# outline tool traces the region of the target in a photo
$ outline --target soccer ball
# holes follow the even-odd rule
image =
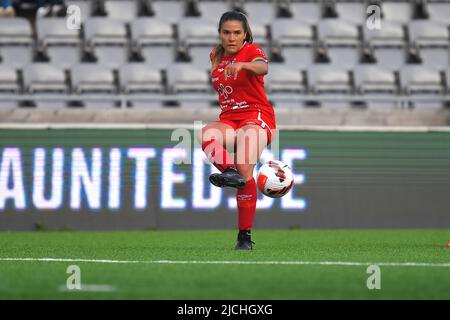
[[[279,198],[287,194],[292,187],[294,182],[292,171],[290,167],[286,164],[280,161],[276,160],[272,160],[267,162],[261,166],[258,172],[257,180],[257,184],[260,191],[265,195],[272,198]]]

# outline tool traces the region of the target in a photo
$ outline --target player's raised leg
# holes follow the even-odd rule
[[[252,249],[251,233],[256,209],[257,197],[257,189],[255,180],[253,176],[254,169],[262,153],[268,142],[266,130],[257,125],[245,125],[237,131],[236,140],[236,167],[239,173],[245,178],[246,182],[244,188],[238,190],[236,195],[238,210],[238,218],[239,232],[236,247],[237,250],[248,250]]]
[[[203,150],[212,164],[222,173],[218,174],[212,174],[209,178],[210,182],[217,187],[223,187],[227,186],[231,187],[242,188],[245,184],[245,180],[238,172],[235,166],[233,157],[228,153],[227,148],[234,148],[235,136],[235,130],[231,125],[221,122],[212,122],[203,128],[199,137]]]

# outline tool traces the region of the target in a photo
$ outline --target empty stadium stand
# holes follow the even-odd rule
[[[219,17],[226,10],[236,9],[248,14],[255,42],[263,48],[271,61],[266,81],[267,93],[276,108],[295,108],[313,105],[328,108],[359,105],[371,108],[398,108],[406,104],[410,107],[433,110],[449,106],[450,78],[450,1],[428,0],[401,1],[345,0],[300,1],[292,0],[261,1],[167,0],[123,0],[69,0],[66,4],[80,7],[82,24],[80,29],[69,29],[63,17],[27,19],[20,17],[0,18],[0,108],[6,109],[27,106],[63,108],[76,106],[89,108],[160,107],[175,105],[190,108],[209,108],[214,105],[215,95],[210,82],[209,53],[219,40],[217,30]],[[381,10],[381,29],[370,28],[366,23],[368,17],[375,13],[366,11],[370,5],[378,5]],[[196,99],[180,101],[187,94],[192,94]],[[340,99],[322,99],[330,95]],[[34,104],[23,103],[35,98]]]

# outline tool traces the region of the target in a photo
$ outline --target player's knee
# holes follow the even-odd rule
[[[222,144],[224,140],[222,135],[220,131],[216,129],[212,128],[204,128],[198,133],[197,138],[199,142],[202,146],[206,144],[208,144],[213,141],[217,141]]]
[[[211,137],[208,133],[207,129],[202,129],[197,135],[197,141],[201,144],[199,145],[204,145],[204,144],[209,142],[215,138],[213,137]]]

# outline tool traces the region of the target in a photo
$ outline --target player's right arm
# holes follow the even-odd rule
[[[225,69],[224,71],[225,75],[225,77],[233,77],[235,80],[237,77],[237,75],[240,70],[247,70],[251,72],[256,75],[266,75],[268,72],[268,65],[266,62],[262,61],[254,61],[250,62],[240,62],[228,65]]]

